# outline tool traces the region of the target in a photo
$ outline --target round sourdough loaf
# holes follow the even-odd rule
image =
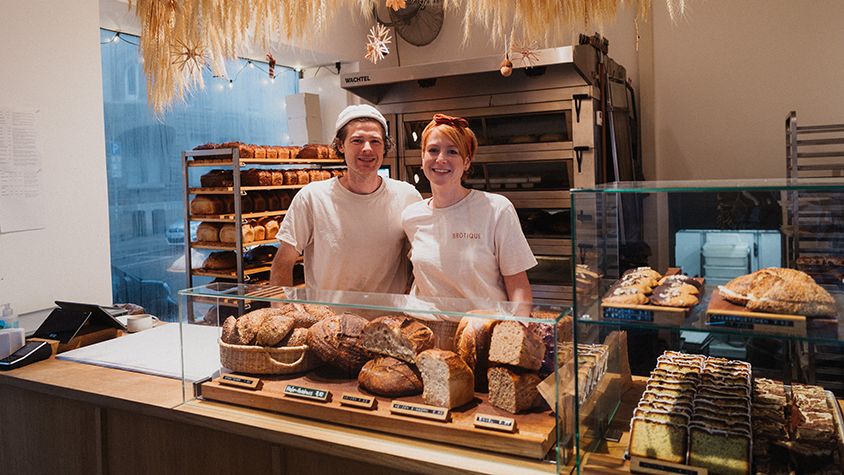
[[[429,328],[419,321],[409,317],[401,316],[384,316],[375,319],[366,324],[361,333],[361,340],[363,347],[374,353],[391,356],[415,365],[418,353],[434,347],[434,334]]]
[[[388,356],[381,356],[365,363],[358,376],[358,382],[363,388],[372,393],[387,397],[400,397],[409,396],[421,393],[423,389],[421,375],[416,367],[392,357]]]
[[[311,327],[308,336],[308,344],[319,358],[328,365],[335,367],[356,376],[367,360],[371,359],[371,354],[362,347],[360,339],[361,331],[368,322],[364,318],[354,314],[345,313],[338,315],[333,315],[317,322]]]

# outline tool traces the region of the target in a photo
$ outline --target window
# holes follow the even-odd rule
[[[154,117],[147,104],[146,83],[136,36],[101,30],[101,47],[111,246],[114,301],[136,303],[163,320],[176,320],[177,292],[187,284],[184,269],[179,270],[179,261],[184,262],[183,236],[186,231],[183,221],[183,196],[181,152],[207,142],[219,143],[236,140],[248,143],[275,145],[289,145],[285,96],[298,93],[298,73],[292,69],[275,67],[275,80],[270,82],[267,64],[237,59],[226,65],[229,78],[215,78],[210,71],[204,71],[205,89],[194,93],[183,103],[176,103],[160,120]]]

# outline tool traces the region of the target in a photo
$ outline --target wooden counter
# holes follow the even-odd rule
[[[61,360],[50,359],[16,370],[0,373],[0,457],[4,473],[25,474],[164,474],[168,473],[285,474],[408,474],[412,473],[537,475],[556,472],[553,464],[445,445],[217,403],[197,400],[182,405],[182,381]]]

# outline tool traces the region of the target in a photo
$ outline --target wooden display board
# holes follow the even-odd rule
[[[477,449],[539,459],[544,459],[556,442],[556,417],[545,403],[529,412],[515,415],[489,405],[487,394],[477,393],[471,403],[448,411],[449,417],[443,421],[400,414],[390,411],[393,400],[424,405],[421,395],[394,399],[375,396],[376,402],[371,408],[342,404],[343,395],[352,394],[373,397],[360,388],[356,379],[342,379],[335,377],[329,368],[323,367],[310,372],[290,375],[251,375],[261,377],[261,387],[257,390],[221,384],[219,379],[202,383],[200,387],[201,398],[314,419],[332,423],[363,428]],[[478,427],[475,423],[476,414],[515,420],[515,429],[511,432]],[[328,391],[331,395],[324,401],[285,395],[285,389],[290,385]]]
[[[734,304],[722,297],[720,293],[716,288],[711,295],[704,322],[708,326],[743,329],[760,333],[794,335],[805,336],[807,332],[807,318],[804,316],[776,314],[761,312],[750,312],[743,306]]]

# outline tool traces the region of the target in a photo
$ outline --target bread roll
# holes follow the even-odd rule
[[[237,318],[233,316],[229,316],[224,322],[222,329],[221,338],[223,342],[230,344],[239,344],[239,339],[237,333]]]
[[[285,315],[269,315],[264,317],[257,334],[256,339],[256,343],[261,346],[276,346],[292,329],[294,325],[294,319]]]
[[[493,362],[512,365],[535,371],[539,370],[545,355],[546,349],[545,345],[540,338],[519,322],[513,321],[503,321],[495,326],[491,340],[489,360]]]
[[[197,195],[190,201],[189,208],[191,214],[200,215],[215,215],[224,213],[224,204],[222,200],[215,195]]]
[[[432,331],[426,326],[417,320],[403,316],[383,316],[370,321],[363,329],[361,335],[361,340],[363,347],[375,353],[392,356],[408,363],[416,363],[417,354],[434,347],[434,336]]]
[[[472,401],[474,397],[474,376],[472,371],[463,359],[454,352],[437,349],[430,349],[421,353],[417,359],[417,365],[422,375],[424,386],[423,399],[426,404],[450,409],[464,405]]]
[[[487,372],[489,365],[489,348],[494,327],[500,321],[491,319],[475,317],[463,317],[459,324],[455,334],[454,347],[456,352],[467,364],[473,372],[475,380],[474,387],[477,392],[488,392]]]
[[[361,346],[360,341],[361,330],[368,323],[366,319],[350,313],[345,313],[340,315],[334,315],[319,321],[311,327],[308,336],[308,345],[321,360],[329,365],[340,369],[356,377],[365,362],[371,359],[371,354]]]
[[[309,328],[301,327],[293,328],[284,339],[282,339],[277,346],[282,347],[293,347],[304,346],[308,344],[308,340]]]
[[[542,381],[536,373],[517,373],[505,367],[495,367],[488,370],[489,390],[489,400],[490,404],[513,414],[525,411],[537,405],[542,400],[536,386]]]
[[[219,242],[220,239],[219,234],[222,224],[221,223],[201,222],[197,227],[196,235],[197,241],[204,242]]]
[[[398,397],[409,396],[421,393],[423,389],[422,379],[418,369],[414,366],[389,356],[383,356],[367,361],[358,375],[358,382],[365,390],[378,395],[388,397]]]

